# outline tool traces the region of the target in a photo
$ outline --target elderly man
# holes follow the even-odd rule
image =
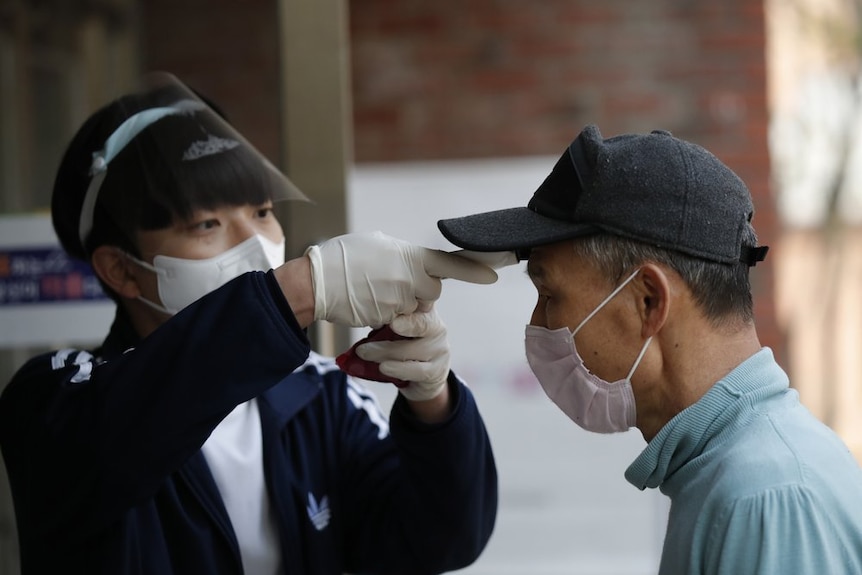
[[[524,339],[528,362],[547,395],[573,422],[590,431],[606,433],[638,428],[649,444],[625,472],[627,480],[640,489],[659,487],[672,501],[660,570],[660,574],[862,574],[862,471],[841,440],[804,407],[768,348],[760,345],[754,321],[749,269],[766,256],[767,247],[758,246],[751,220],[754,212],[749,190],[737,175],[705,149],[663,131],[603,138],[596,126],[587,126],[570,145],[526,206],[439,221],[441,233],[457,246],[477,251],[514,251],[526,264],[539,296]]]

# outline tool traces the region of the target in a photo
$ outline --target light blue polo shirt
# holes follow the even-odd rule
[[[758,574],[795,575],[862,575],[862,469],[841,439],[800,404],[797,391],[790,389],[786,373],[775,363],[771,349],[764,347],[712,387],[698,402],[687,408],[666,424],[625,472],[627,480],[640,489],[657,487],[672,500],[659,575],[735,575]]]

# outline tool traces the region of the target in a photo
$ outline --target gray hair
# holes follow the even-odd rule
[[[742,262],[729,265],[693,257],[680,252],[609,234],[602,233],[574,239],[574,251],[580,256],[592,261],[604,274],[610,283],[618,283],[624,276],[645,263],[655,263],[668,267],[677,273],[689,288],[697,305],[712,324],[717,327],[730,325],[740,321],[747,324],[754,320],[753,301],[749,276],[749,266]],[[743,246],[757,246],[757,241],[753,230],[748,226],[743,242]]]

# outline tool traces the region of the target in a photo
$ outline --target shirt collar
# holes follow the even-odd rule
[[[673,417],[658,433],[625,472],[626,479],[639,489],[654,488],[662,484],[678,471],[703,453],[708,443],[724,431],[744,422],[741,416],[754,400],[783,392],[790,385],[787,376],[774,360],[771,349],[764,347],[742,363],[712,387],[702,398]]]

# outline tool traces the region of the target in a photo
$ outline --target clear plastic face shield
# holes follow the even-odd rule
[[[167,227],[177,218],[189,218],[196,209],[213,209],[227,205],[258,205],[285,200],[309,200],[302,192],[218,113],[174,76],[166,73],[158,73],[146,77],[139,91],[121,98],[110,105],[114,128],[101,147],[93,153],[89,173],[90,179],[81,210],[78,231],[81,244],[87,247],[90,234],[102,236],[123,235],[132,242],[135,230],[153,230]]]

